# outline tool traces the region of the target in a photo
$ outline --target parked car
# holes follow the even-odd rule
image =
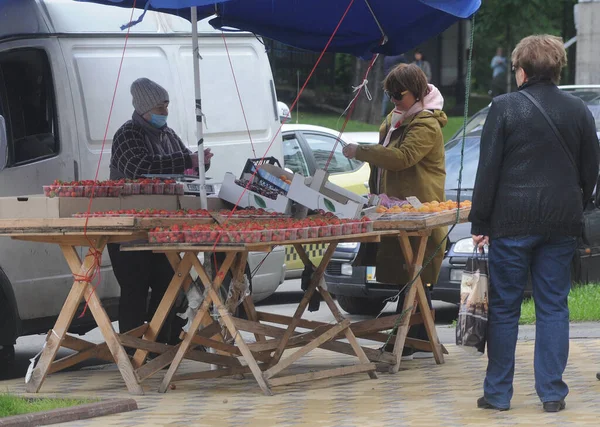
[[[295,173],[301,174],[305,176],[312,176],[317,169],[324,169],[335,146],[328,168],[330,182],[363,196],[368,195],[368,179],[370,171],[368,164],[352,159],[347,159],[342,152],[343,147],[349,143],[354,143],[345,134],[336,145],[340,132],[327,128],[318,126],[297,124],[284,124],[282,130],[284,167]],[[301,274],[304,266],[291,245],[286,250],[286,278],[298,278]],[[324,245],[308,245],[307,252],[311,260],[318,266],[324,252]]]
[[[397,292],[397,288],[376,282],[376,271],[374,267],[351,267],[359,248],[359,243],[344,243],[339,246],[325,273],[325,277],[329,290],[337,296],[338,304],[350,314],[378,314],[385,304],[384,300]],[[458,304],[460,294],[460,280],[467,258],[472,254],[474,249],[470,233],[471,223],[463,223],[455,226],[450,233],[438,282],[433,288],[433,298]],[[470,200],[477,170],[481,132],[489,110],[489,106],[473,115],[466,125],[462,179],[460,200]],[[588,238],[589,246],[581,242],[572,265],[572,281],[578,283],[596,282],[600,280],[600,224],[592,225],[593,231]],[[446,199],[458,200],[458,177],[460,166],[463,130],[461,129],[446,143]],[[588,86],[561,86],[560,88],[584,100],[596,119],[598,133],[600,137],[600,85]],[[586,215],[597,214],[600,207],[598,203],[590,201]],[[528,287],[526,292],[530,293],[532,288]]]
[[[0,17],[0,113],[6,125],[7,161],[0,173],[0,197],[40,194],[43,186],[56,180],[91,179],[98,164],[120,58],[123,50],[123,35],[118,25],[130,21],[130,12],[125,9],[80,2],[57,0],[18,0],[3,8]],[[122,70],[108,134],[112,136],[120,125],[131,118],[132,110],[129,86],[136,78],[144,76],[157,81],[168,90],[171,101],[169,124],[193,150],[196,145],[194,101],[191,32],[190,23],[185,19],[149,11],[144,21],[132,28],[126,63]],[[17,319],[16,330],[10,331],[15,337],[46,332],[51,329],[74,280],[58,245],[28,243],[1,239],[0,244],[0,285]],[[231,99],[237,99],[223,45],[221,32],[214,30],[206,20],[199,23],[200,47],[203,53],[202,68],[202,101],[209,125],[205,132],[205,143],[215,153],[209,175],[219,183],[226,171],[241,171],[247,159],[253,156],[242,114],[231,110]],[[250,33],[237,33],[231,37],[229,51],[243,72],[237,74],[241,94],[254,106],[248,119],[256,151],[262,154],[270,144],[280,125],[270,64],[262,42]],[[252,284],[255,299],[265,298],[279,286],[284,274],[284,250],[274,251],[260,267],[263,254],[253,254],[248,261],[248,270],[253,271],[260,266]],[[112,319],[116,318],[120,289],[112,272],[109,256],[102,256],[101,282],[96,291]],[[74,321],[72,331],[83,333],[95,327],[93,319],[87,315]],[[108,179],[111,141],[109,139],[101,162],[99,179]],[[281,145],[275,144],[270,154],[283,161]]]

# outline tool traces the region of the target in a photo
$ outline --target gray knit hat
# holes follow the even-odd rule
[[[165,102],[169,101],[169,96],[167,91],[163,87],[147,78],[139,78],[133,82],[131,86],[132,102],[136,112],[141,115],[142,115],[148,112],[158,105]]]

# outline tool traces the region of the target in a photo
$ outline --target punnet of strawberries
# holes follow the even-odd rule
[[[115,197],[136,195],[143,194],[157,194],[180,195],[184,194],[184,186],[171,179],[163,180],[157,178],[151,179],[145,178],[132,180],[127,179],[98,181],[90,180],[68,181],[55,180],[52,185],[43,186],[44,194],[48,197]]]
[[[183,233],[183,242],[191,244],[246,244],[272,242],[284,242],[310,238],[328,237],[332,235],[339,236],[367,233],[373,230],[373,225],[370,219],[365,217],[360,220],[339,219],[335,217],[312,216],[300,220],[288,218],[282,218],[270,220],[254,221],[250,220],[236,223],[228,223],[223,225],[213,224],[175,225],[171,227],[161,227],[151,230],[149,234],[149,242],[154,243],[168,243],[181,242]]]
[[[77,217],[133,217],[153,217],[176,218],[211,218],[211,211],[204,209],[185,209],[175,210],[155,209],[150,208],[146,209],[130,209],[103,211],[88,213],[77,213],[72,216]],[[256,219],[286,217],[285,215],[275,212],[268,212],[263,209],[249,208],[244,209],[238,209],[234,211],[222,209],[217,213],[226,218],[252,218]]]

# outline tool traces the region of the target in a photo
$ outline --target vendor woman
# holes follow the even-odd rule
[[[368,162],[371,169],[369,183],[371,194],[382,194],[401,199],[414,196],[423,202],[445,201],[445,155],[442,128],[447,122],[446,114],[442,111],[444,98],[436,87],[427,83],[427,77],[417,65],[399,64],[384,79],[384,90],[396,107],[386,118],[380,128],[380,143],[376,145],[347,145],[344,149],[344,154],[347,158]],[[403,286],[410,281],[406,264],[397,260],[402,254],[398,238],[384,238],[377,246],[375,265],[379,282]],[[447,232],[446,227],[434,229],[426,247],[425,260],[433,259],[423,270],[421,277],[424,284],[436,284],[445,250],[444,238]],[[411,336],[422,339],[428,339],[422,324],[417,331],[411,330]],[[412,350],[404,348],[403,356],[411,358]],[[402,312],[403,298],[399,299],[397,313]],[[363,253],[358,256],[366,261],[370,257]],[[428,356],[432,353],[418,353],[420,357]]]
[[[139,78],[131,86],[132,102],[135,110],[131,119],[118,129],[113,139],[110,167],[110,179],[134,179],[150,174],[181,174],[185,171],[198,168],[198,155],[191,152],[173,130],[167,126],[169,99],[169,94],[162,86],[146,78]],[[121,289],[118,318],[120,332],[125,332],[141,325],[153,316],[173,276],[174,272],[165,255],[148,252],[121,252],[118,244],[109,244],[108,249],[114,273]],[[176,318],[172,311],[158,338],[159,342],[177,343],[181,328],[174,325]],[[212,155],[209,148],[204,153],[204,167],[208,169]],[[148,297],[149,288],[153,291],[148,304]]]

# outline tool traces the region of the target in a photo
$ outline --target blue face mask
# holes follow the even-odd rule
[[[159,129],[165,126],[167,123],[168,116],[166,115],[151,114],[151,117],[150,124]]]

